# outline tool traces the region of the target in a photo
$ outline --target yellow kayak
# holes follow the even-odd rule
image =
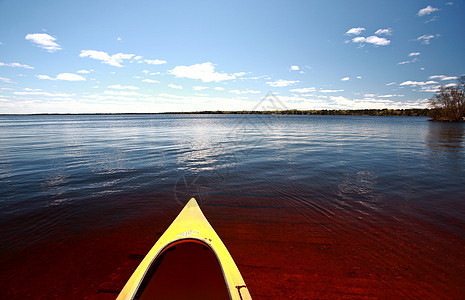
[[[236,299],[241,300],[252,299],[241,275],[232,257],[219,237],[203,214],[193,197],[186,205],[177,217],[155,244],[132,275],[116,299]]]

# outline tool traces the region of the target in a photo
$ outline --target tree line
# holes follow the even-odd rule
[[[454,86],[441,86],[436,93],[434,97],[429,100],[429,105],[431,109],[428,114],[432,121],[465,122],[465,76],[463,76],[458,80],[458,84]]]
[[[251,111],[208,111],[186,112],[169,112],[163,114],[258,114],[291,115],[346,115],[369,116],[428,116],[430,109],[410,108],[412,109],[368,109],[346,110],[296,110],[298,109],[283,110]]]

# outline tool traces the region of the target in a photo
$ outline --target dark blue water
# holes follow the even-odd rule
[[[418,234],[417,239],[433,243],[436,250],[427,259],[442,274],[441,281],[445,286],[431,288],[431,294],[444,293],[450,276],[463,281],[463,249],[465,237],[465,124],[435,123],[421,117],[296,116],[227,115],[72,115],[68,116],[0,116],[0,253],[4,259],[9,259],[48,240],[65,239],[67,235],[84,234],[129,223],[148,215],[160,215],[177,209],[191,197],[195,197],[206,207],[228,207],[265,209],[276,208],[274,215],[265,221],[281,220],[283,216],[303,221],[317,219],[336,236],[355,233],[374,244],[386,243],[379,234],[389,235],[389,247],[408,243],[409,237],[404,238],[395,228],[407,228]],[[453,261],[433,260],[434,254],[448,255],[449,251]],[[372,228],[385,225],[386,233],[374,232]],[[279,210],[294,207],[280,215]],[[457,281],[454,286],[457,295]]]

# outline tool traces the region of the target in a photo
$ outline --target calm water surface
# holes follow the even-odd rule
[[[465,297],[465,128],[464,124],[434,123],[420,117],[185,115],[121,115],[75,116],[0,116],[0,263],[2,271],[0,298],[113,298],[139,262],[191,196],[198,199],[206,215],[231,252],[255,298],[459,298]]]

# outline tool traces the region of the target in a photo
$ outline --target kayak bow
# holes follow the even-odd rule
[[[239,300],[252,299],[241,275],[232,257],[219,237],[203,214],[196,201],[192,198],[152,248],[142,261],[123,288],[117,299],[228,299]]]

